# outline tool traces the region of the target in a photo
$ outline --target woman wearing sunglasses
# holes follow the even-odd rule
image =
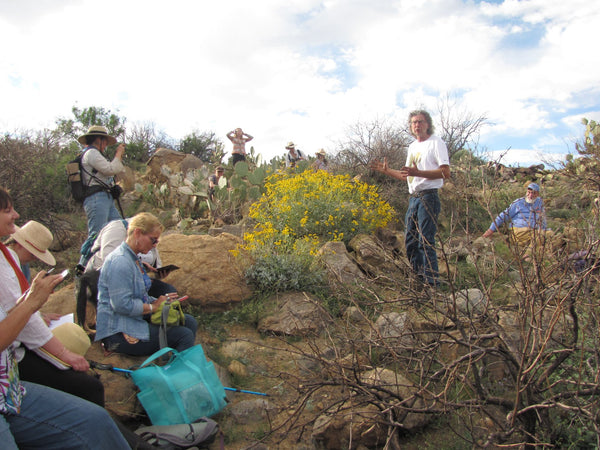
[[[159,325],[150,323],[150,316],[161,307],[163,302],[177,298],[177,293],[162,295],[157,298],[148,295],[151,281],[137,255],[147,253],[158,244],[163,227],[156,217],[148,213],[140,213],[132,218],[128,227],[126,240],[106,258],[102,267],[98,284],[98,299],[96,331],[96,340],[101,340],[106,351],[122,353],[136,356],[149,355],[159,350]],[[197,328],[197,322],[191,315],[185,314],[185,325],[169,327],[167,331],[167,345],[180,352],[195,345],[195,336]]]

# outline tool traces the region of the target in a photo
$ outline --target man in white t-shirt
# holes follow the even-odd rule
[[[431,285],[437,284],[438,272],[438,262],[435,247],[435,237],[437,230],[437,221],[441,206],[438,191],[443,185],[444,180],[450,177],[449,157],[446,145],[439,137],[433,135],[434,128],[431,117],[428,112],[421,110],[410,112],[409,119],[410,133],[417,139],[409,146],[406,165],[399,170],[389,168],[386,159],[382,162],[376,161],[371,164],[371,168],[394,178],[407,181],[410,195],[409,204],[405,219],[405,244],[407,256],[415,273],[425,282]]]

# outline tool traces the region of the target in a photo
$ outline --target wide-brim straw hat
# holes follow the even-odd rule
[[[53,335],[70,351],[81,356],[85,356],[91,345],[90,339],[84,329],[78,325],[72,322],[66,322],[52,329]],[[61,369],[67,369],[71,366],[63,360],[52,354],[42,347],[40,347],[33,350],[40,356]]]
[[[67,322],[54,328],[52,332],[68,350],[81,356],[85,356],[86,353],[91,346],[91,342],[85,330],[80,326],[71,322]]]
[[[55,259],[48,249],[53,240],[53,235],[45,226],[35,221],[30,221],[21,227],[15,226],[16,230],[11,236],[18,243],[40,260],[53,267],[56,263]]]
[[[93,136],[104,137],[108,139],[108,145],[113,145],[117,143],[117,139],[109,134],[107,128],[103,126],[94,125],[89,128],[86,134],[83,135],[78,138],[78,142],[82,144],[82,145],[86,145],[86,137]]]
[[[326,154],[325,150],[323,149],[321,149],[317,151],[316,154],[318,155],[325,156]]]
[[[285,148],[288,149],[295,149],[295,145],[294,143],[290,141],[290,143],[289,141]]]

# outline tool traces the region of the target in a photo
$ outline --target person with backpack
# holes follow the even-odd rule
[[[88,231],[88,240],[94,239],[105,224],[112,220],[120,219],[121,216],[115,205],[114,200],[121,194],[114,180],[114,176],[124,171],[122,160],[125,150],[125,146],[122,142],[117,148],[113,160],[109,161],[104,154],[108,146],[116,145],[117,141],[115,137],[109,135],[106,127],[94,125],[90,127],[86,133],[77,139],[84,147],[82,151],[81,165],[82,169],[81,177],[85,190],[85,197],[83,204],[87,219]],[[76,269],[79,274],[83,272],[88,258],[83,253]]]
[[[286,168],[294,168],[297,161],[304,160],[305,158],[302,152],[297,148],[293,142],[289,142],[285,147],[288,152],[286,155]]]

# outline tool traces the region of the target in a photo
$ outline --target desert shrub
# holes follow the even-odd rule
[[[323,282],[322,273],[311,267],[313,257],[323,242],[335,240],[347,242],[359,233],[368,233],[379,227],[384,227],[393,218],[393,209],[385,202],[381,200],[375,188],[346,176],[335,176],[323,171],[305,171],[298,174],[280,172],[267,178],[265,185],[266,193],[250,207],[250,217],[258,223],[252,232],[245,234],[243,247],[250,256],[251,263],[246,264],[246,276],[259,290],[268,291],[303,290],[318,292]]]
[[[250,209],[250,217],[257,221],[260,229],[268,225],[278,234],[288,235],[295,239],[303,239],[327,241],[340,241],[347,243],[358,234],[371,232],[379,227],[384,227],[392,220],[394,212],[387,202],[381,200],[376,187],[354,180],[346,175],[332,175],[324,171],[306,171],[299,174],[290,176],[283,173],[278,173],[268,178],[265,187],[267,191]]]
[[[66,163],[69,159],[69,155],[61,151],[51,135],[26,133],[19,135],[6,134],[0,138],[0,185],[10,190],[16,209],[25,220],[37,220],[51,226],[57,213],[68,212],[72,207],[67,190],[65,167]]]

